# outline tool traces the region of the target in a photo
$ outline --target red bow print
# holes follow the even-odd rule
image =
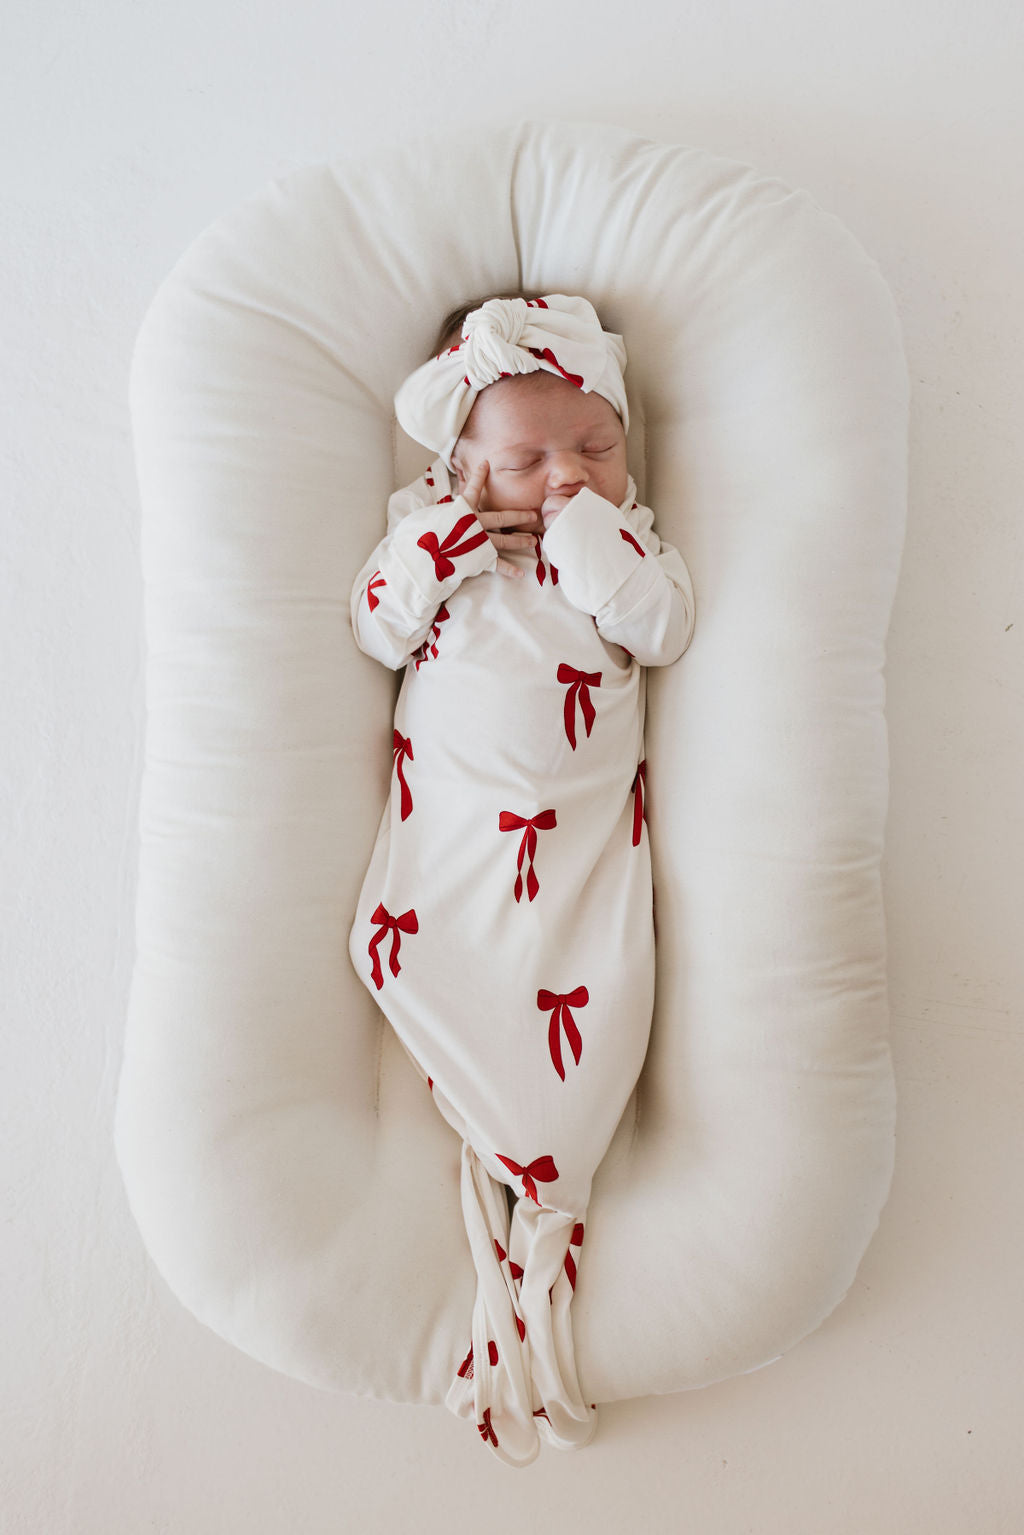
[[[560,1078],[565,1081],[565,1074],[561,1051],[561,1030],[563,1026],[575,1063],[579,1064],[582,1048],[582,1039],[569,1007],[583,1007],[589,1002],[589,993],[586,987],[581,985],[568,994],[556,994],[542,988],[537,995],[537,1007],[547,1012],[551,1010],[548,1038],[551,1059]]]
[[[570,1251],[567,1251],[564,1267],[572,1289],[575,1290],[577,1271],[576,1263]],[[583,1243],[584,1227],[582,1223],[578,1223],[574,1226],[570,1241],[570,1247],[574,1246],[579,1247]]]
[[[395,729],[393,735],[393,762],[401,788],[401,821],[405,820],[411,812],[413,805],[411,792],[404,776],[404,759],[415,760],[410,739],[403,736]]]
[[[572,749],[576,750],[575,709],[577,697],[580,703],[587,737],[589,738],[595,717],[595,709],[588,688],[600,686],[602,672],[584,673],[562,662],[557,669],[557,680],[564,685],[569,684],[564,704],[564,720],[566,735]]]
[[[451,617],[446,605],[442,603],[436,613],[429,633],[416,654],[414,663],[416,671],[426,659],[436,659],[438,655],[437,641],[440,636],[440,625]]]
[[[491,1423],[491,1408],[486,1408],[483,1414],[483,1421],[477,1425],[480,1433],[485,1443],[490,1443],[497,1446],[499,1442],[495,1432]]]
[[[521,1279],[525,1270],[514,1261],[509,1259],[510,1272],[513,1279]],[[496,1238],[494,1242],[499,1262],[504,1262],[507,1256],[506,1252],[501,1246]]]
[[[542,551],[541,535],[532,534],[535,544],[536,563],[535,572],[537,581],[539,585],[543,586],[546,572]],[[553,564],[549,565],[553,585],[558,585],[558,570]]]
[[[376,589],[387,585],[379,569],[371,576],[366,589],[366,595],[370,613],[378,606],[380,600],[376,595]]]
[[[548,362],[557,370],[559,374],[577,387],[582,389],[584,380],[582,376],[569,374],[561,365],[550,348],[539,349],[531,347],[527,349],[531,355]]]
[[[557,1180],[559,1175],[551,1155],[546,1155],[536,1159],[525,1167],[502,1155],[496,1154],[498,1160],[504,1164],[514,1176],[523,1178],[524,1194],[539,1205],[540,1201],[537,1194],[536,1181],[549,1182]]]
[[[499,815],[499,828],[501,832],[523,829],[523,835],[518,852],[517,867],[517,876],[514,888],[515,902],[520,902],[523,891],[523,880],[522,871],[524,858],[528,858],[526,885],[529,901],[533,901],[539,889],[539,880],[534,870],[534,858],[537,846],[537,829],[550,829],[556,826],[556,811],[552,808],[539,813],[531,818],[525,818],[509,811],[502,811]]]
[[[424,534],[417,541],[417,545],[427,551],[433,560],[436,580],[442,581],[452,574],[455,569],[452,559],[468,552],[487,541],[488,534],[480,524],[475,514],[471,512],[460,518],[440,545],[436,534],[432,531]],[[474,523],[479,530],[460,544],[459,540]]]
[[[474,1374],[473,1361],[473,1349],[471,1344],[468,1354],[462,1362],[457,1371],[457,1377],[468,1379],[472,1379]]]
[[[620,528],[620,535],[622,539],[631,545],[642,558],[646,558],[646,552],[631,532],[624,528]]]
[[[389,959],[389,966],[393,975],[397,977],[400,972],[399,955],[402,932],[413,934],[418,931],[418,921],[414,908],[397,917],[390,915],[380,903],[371,917],[371,922],[377,925],[379,929],[371,939],[367,949],[372,959],[371,978],[379,991],[383,985],[383,976],[378,948],[389,929],[393,934]]]
[[[646,758],[639,763],[632,785],[632,791],[634,795],[634,815],[633,820],[632,843],[634,847],[639,845],[641,838],[641,831],[644,818],[644,789],[646,777]]]

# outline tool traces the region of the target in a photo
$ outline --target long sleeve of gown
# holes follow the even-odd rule
[[[495,568],[498,552],[474,513],[462,497],[447,496],[438,502],[429,501],[431,479],[423,479],[393,494],[389,501],[387,532],[356,577],[350,598],[353,632],[360,649],[392,669],[401,669],[430,633],[438,610],[465,578]]]
[[[601,637],[626,649],[642,665],[668,665],[684,653],[692,636],[695,619],[695,602],[690,574],[680,552],[660,540],[654,530],[654,513],[628,497],[619,507],[586,488],[576,494],[543,535],[544,553],[558,570],[560,586],[570,604],[593,616]]]

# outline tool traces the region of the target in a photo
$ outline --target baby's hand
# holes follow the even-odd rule
[[[553,495],[546,498],[542,506],[541,513],[544,527],[546,531],[572,498],[571,496]]]
[[[525,573],[522,569],[501,557],[500,550],[534,548],[534,538],[532,533],[518,531],[502,532],[501,529],[519,529],[536,525],[536,532],[541,533],[541,522],[538,512],[513,509],[478,511],[479,500],[489,473],[489,464],[485,459],[472,471],[461,494],[487,532],[491,541],[499,552],[496,569],[503,576],[522,577]]]

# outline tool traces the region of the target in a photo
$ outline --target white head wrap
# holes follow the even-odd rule
[[[501,377],[543,370],[565,378],[587,393],[596,392],[611,402],[628,431],[628,413],[623,375],[627,357],[621,335],[604,331],[592,305],[582,297],[555,294],[536,299],[490,299],[466,317],[460,343],[423,364],[406,379],[395,397],[395,409],[400,426],[414,440],[439,453],[450,468],[453,449],[480,392]]]

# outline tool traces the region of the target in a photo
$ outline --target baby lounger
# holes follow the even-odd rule
[[[519,290],[586,294],[629,348],[630,469],[663,537],[684,554],[696,589],[696,635],[681,662],[648,673],[647,792],[659,948],[652,1042],[638,1089],[595,1180],[572,1319],[581,1387],[592,1402],[698,1387],[768,1363],[819,1325],[848,1290],[890,1187],[894,1117],[880,876],[888,782],[882,663],[904,531],[908,383],[894,307],[877,269],[846,230],[806,194],[704,152],[656,145],[614,128],[550,123],[288,175],[220,219],[187,250],[154,299],[137,342],[131,392],[142,508],[148,699],[135,964],[116,1124],[117,1150],[133,1213],[159,1272],[197,1318],[252,1357],[318,1387],[439,1404],[463,1357],[476,1284],[459,1202],[459,1142],[349,964],[347,934],[391,776],[395,676],[357,651],[347,616],[351,582],[382,531],[388,494],[424,467],[428,454],[394,438],[395,387],[427,353],[441,315],[474,295]]]

